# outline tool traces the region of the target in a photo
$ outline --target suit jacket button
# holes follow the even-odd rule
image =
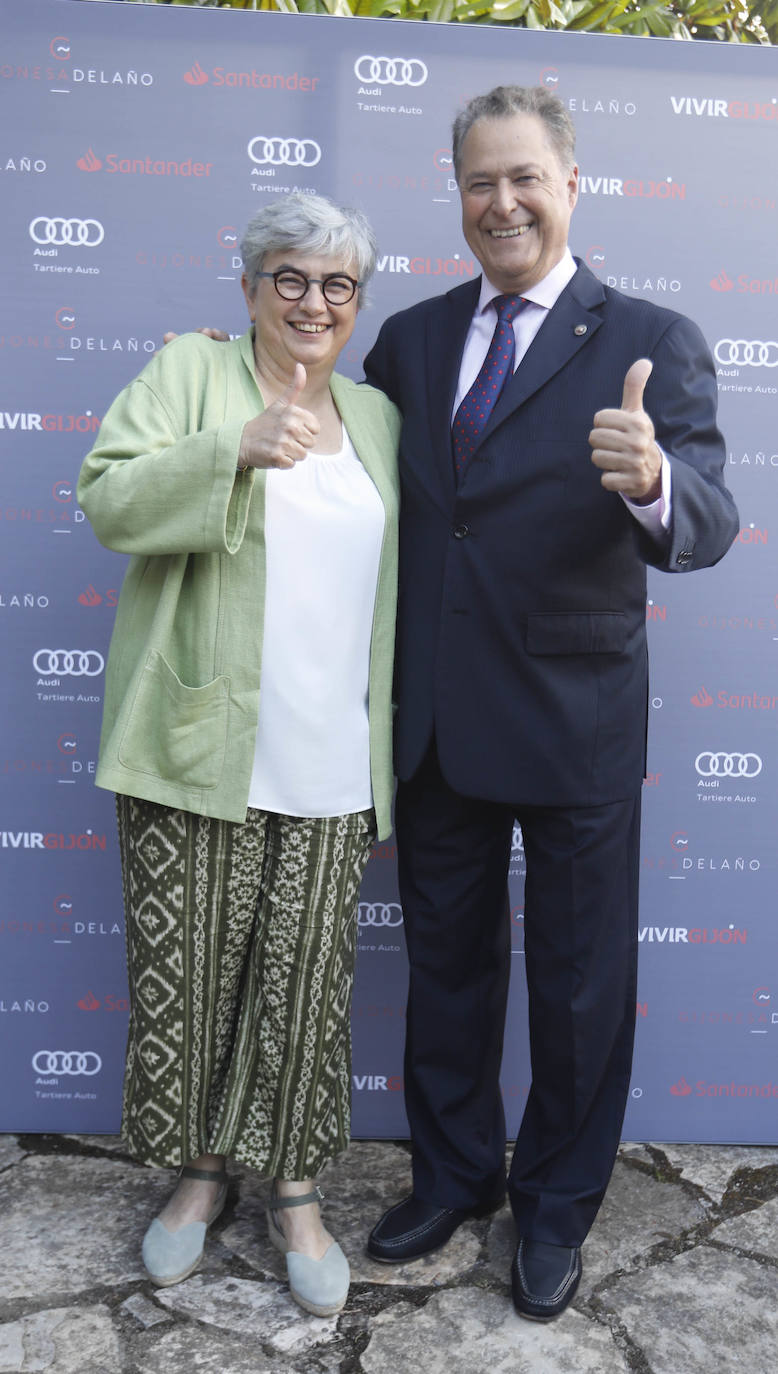
[[[453,528],[453,534],[456,539],[463,539],[468,536],[470,532],[468,524],[459,524]]]

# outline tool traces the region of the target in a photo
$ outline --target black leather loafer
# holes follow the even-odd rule
[[[468,1219],[486,1216],[499,1209],[504,1200],[503,1196],[490,1202],[471,1209],[444,1208],[421,1200],[411,1195],[387,1211],[369,1235],[366,1252],[374,1259],[386,1263],[398,1263],[413,1260],[433,1252],[442,1247],[451,1237],[459,1226]]]
[[[574,1296],[580,1281],[582,1270],[580,1248],[561,1246],[522,1238],[519,1242],[511,1271],[513,1300],[517,1313],[526,1318],[542,1322],[551,1320],[564,1311]]]

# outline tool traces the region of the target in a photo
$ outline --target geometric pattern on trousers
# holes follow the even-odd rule
[[[350,1126],[351,1037],[350,1028],[359,887],[376,833],[373,809],[332,818],[296,818],[249,808],[245,825],[208,818],[123,795],[116,796],[126,922],[130,1013],[121,1128],[130,1152],[143,1163],[175,1168],[204,1153],[221,1153],[253,1167],[263,1175],[294,1179],[311,1177],[348,1144]]]

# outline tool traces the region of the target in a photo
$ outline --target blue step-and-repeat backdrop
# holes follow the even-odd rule
[[[562,98],[578,128],[582,194],[573,219],[572,247],[607,284],[688,313],[701,325],[716,359],[729,479],[743,526],[723,564],[687,579],[652,574],[647,605],[652,660],[649,776],[645,787],[637,1047],[626,1137],[770,1143],[778,1139],[778,932],[776,890],[778,659],[778,55],[774,49],[459,26],[52,0],[0,1],[0,358],[2,716],[0,844],[0,1130],[106,1132],[117,1130],[127,1006],[119,867],[112,796],[93,787],[106,655],[124,562],[99,546],[74,498],[78,469],[109,402],[161,344],[162,331],[214,324],[241,333],[245,325],[237,245],[244,223],[264,200],[303,187],[364,208],[376,227],[381,247],[371,309],[362,312],[342,367],[355,376],[384,316],[478,272],[460,229],[450,150],[450,119],[462,101],[499,83],[544,84]],[[354,1134],[403,1136],[402,1053],[406,966],[392,841],[376,846],[359,905],[359,967],[354,1003]],[[510,1127],[515,1132],[528,1088],[522,917],[524,852],[517,826],[511,868],[514,975],[503,1080]]]

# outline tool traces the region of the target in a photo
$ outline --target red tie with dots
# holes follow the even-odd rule
[[[478,376],[460,404],[453,421],[452,436],[456,477],[460,480],[475,449],[507,378],[512,374],[515,349],[513,321],[526,302],[521,296],[501,295],[493,299],[498,319],[488,351]]]

